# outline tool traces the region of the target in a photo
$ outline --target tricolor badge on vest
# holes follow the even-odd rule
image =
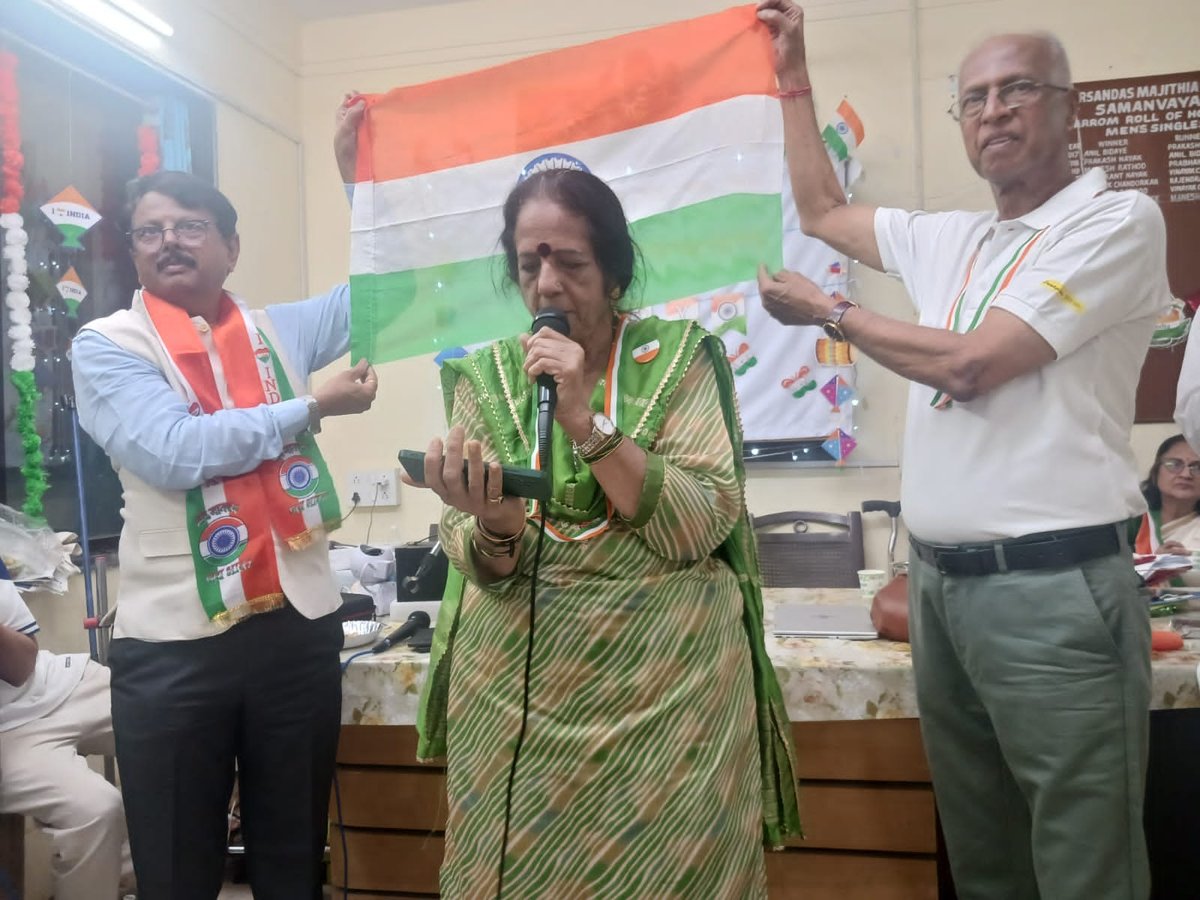
[[[248,541],[248,528],[239,518],[227,515],[216,518],[205,528],[200,537],[200,552],[203,559],[215,566],[223,566],[235,560],[244,550]]]
[[[319,479],[319,471],[310,459],[301,455],[294,455],[282,460],[279,471],[279,480],[282,488],[291,496],[298,499],[308,496],[316,489]]]
[[[660,348],[660,342],[656,339],[637,347],[632,352],[632,356],[635,362],[643,364],[651,362],[658,355]]]

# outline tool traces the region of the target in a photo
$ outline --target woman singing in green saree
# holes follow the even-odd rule
[[[633,317],[618,310],[634,276],[635,252],[621,204],[608,186],[585,171],[552,168],[519,182],[505,204],[502,240],[508,271],[532,314],[551,306],[566,313],[570,338],[547,329],[498,342],[443,367],[450,432],[427,449],[425,482],[446,504],[439,532],[454,569],[441,613],[421,713],[422,756],[447,756],[449,810],[441,892],[451,898],[511,897],[765,898],[763,848],[800,831],[786,712],[765,650],[757,562],[744,504],[741,432],[728,362],[720,342],[694,323]],[[558,395],[551,449],[552,497],[544,506],[499,495],[500,465],[537,466],[535,377],[552,375]],[[547,524],[537,577],[536,616],[528,686],[524,679],[530,628],[530,582],[542,516]],[[527,689],[527,722],[514,767]]]

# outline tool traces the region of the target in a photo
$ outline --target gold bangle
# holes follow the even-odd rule
[[[580,454],[579,457],[582,462],[591,465],[604,459],[616,450],[624,439],[623,433],[618,429],[593,451],[587,454]]]
[[[618,431],[614,434],[613,438],[594,452],[586,457],[581,457],[581,461],[591,466],[604,460],[614,453],[620,446],[624,439],[624,435]]]
[[[505,536],[499,535],[487,528],[482,521],[477,516],[475,522],[477,532],[490,542],[494,544],[499,544],[518,543],[523,536],[525,528],[524,522],[518,531],[511,535]]]
[[[486,547],[478,540],[479,534],[477,531],[473,537],[472,544],[477,552],[482,556],[492,559],[510,558],[514,557],[517,544],[513,543],[503,545],[503,552],[494,552]]]
[[[488,529],[477,516],[475,523],[475,529],[472,542],[475,548],[482,556],[493,559],[514,557],[524,533],[525,528],[523,523],[520,531],[507,537],[498,535]]]

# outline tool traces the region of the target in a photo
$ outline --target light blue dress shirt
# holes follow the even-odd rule
[[[286,355],[303,384],[291,385],[298,397],[280,403],[194,416],[157,367],[93,330],[83,330],[73,339],[71,360],[80,424],[117,464],[156,488],[176,491],[192,489],[213,477],[239,475],[278,455],[294,436],[308,425],[308,407],[302,396],[309,376],[346,353],[349,347],[350,293],[348,285],[339,285],[328,293],[297,302],[268,306],[266,310]]]

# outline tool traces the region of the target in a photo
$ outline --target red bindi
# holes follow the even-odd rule
[[[545,242],[541,242],[537,246],[536,250],[540,257],[545,258],[549,257],[552,253],[552,249],[549,244]]]

